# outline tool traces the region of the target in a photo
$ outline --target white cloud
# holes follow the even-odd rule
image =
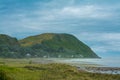
[[[113,32],[117,31],[118,32],[119,28],[115,28],[118,27],[120,24],[120,18],[119,20],[120,10],[119,3],[116,5],[111,4],[109,5],[99,4],[89,3],[91,4],[85,3],[88,2],[93,2],[91,1],[85,0],[85,2],[84,1],[74,0],[52,0],[48,1],[43,1],[32,3],[34,5],[27,5],[27,3],[25,3],[26,5],[21,7],[17,7],[13,5],[0,5],[0,10],[1,8],[0,15],[1,13],[0,20],[0,29],[1,33],[7,33],[11,35],[14,34],[22,34],[20,36],[21,38],[23,34],[24,38],[26,33],[29,34],[27,35],[32,34],[46,32],[63,32],[75,34],[80,34],[76,36],[79,37],[81,41],[87,42],[87,46],[88,45],[95,51],[101,53],[106,53],[110,51],[119,51],[120,53],[120,33],[106,33],[105,34],[106,30],[112,30],[109,32]],[[81,31],[89,31],[87,32],[81,33]],[[103,33],[96,33],[97,31],[100,32],[100,31]],[[78,1],[79,1],[79,3],[75,3]],[[110,26],[111,29],[108,29],[109,27]],[[8,7],[10,8],[6,8],[6,6]],[[20,3],[19,3],[19,4],[23,5]],[[107,26],[109,26],[108,27],[104,27]],[[12,12],[11,10],[12,7]],[[92,32],[94,33],[89,33]],[[28,8],[29,6],[29,10]]]
[[[113,41],[120,41],[120,33],[104,33],[106,32],[102,33],[94,33],[84,32],[79,35],[83,36],[85,38],[89,38],[86,40],[95,41],[110,41],[108,40]]]
[[[94,33],[84,32],[76,36],[80,36],[82,40],[87,42],[92,43],[90,44],[92,49],[96,52],[101,53],[105,53],[113,51],[120,51],[120,33]]]
[[[106,9],[102,7],[93,5],[84,5],[82,6],[75,6],[69,7],[65,7],[61,10],[61,14],[67,16],[72,17],[74,17],[77,18],[75,17],[80,18],[106,18],[107,16],[107,18],[111,16],[112,14],[106,11]]]
[[[99,46],[92,46],[92,49],[96,52],[106,53],[109,52],[114,51],[112,52],[116,51],[114,52],[118,51],[116,52],[120,51],[120,45],[119,47],[114,45],[103,45]]]
[[[38,5],[36,9],[33,10],[35,11],[28,11],[28,12],[25,10],[19,12],[19,11],[17,12],[16,10],[16,13],[12,14],[12,18],[10,21],[10,22],[15,24],[16,26],[18,25],[22,27],[24,27],[30,29],[38,30],[42,30],[46,29],[51,28],[51,25],[53,28],[53,21],[55,25],[56,21],[57,22],[63,21],[65,23],[60,24],[56,24],[56,26],[58,25],[62,25],[66,23],[68,19],[69,20],[73,21],[77,19],[78,19],[78,21],[82,19],[89,19],[93,18],[98,19],[103,19],[107,18],[107,19],[112,16],[112,13],[107,12],[107,9],[99,6],[93,5],[81,5],[77,6],[73,5],[74,6],[69,5],[63,6],[59,8],[53,8],[47,9],[43,10],[45,9],[40,9],[41,5]],[[95,24],[97,24],[93,22],[95,21],[82,21],[81,22],[73,24],[76,25],[76,24],[85,25]],[[73,4],[74,2],[74,0],[71,0],[69,4]],[[49,4],[44,4],[48,6],[50,6],[51,3],[47,3]],[[54,5],[57,3],[52,2],[53,5],[54,3]],[[7,18],[11,18],[11,17],[7,16],[9,17],[4,17]],[[10,25],[13,26],[13,24]],[[87,22],[87,24],[85,23]],[[69,22],[68,24],[70,24]],[[9,21],[8,22],[9,24]]]
[[[105,46],[92,46],[92,48],[95,52],[102,53],[107,53],[108,49],[107,50]]]
[[[46,10],[42,9],[44,10],[39,9],[39,5],[38,7],[35,11],[34,9],[34,12],[31,12],[32,14],[38,16],[36,17],[40,19],[38,20],[47,21],[45,20],[49,21],[54,20],[54,21],[58,20],[73,19],[92,19],[90,18],[97,19],[107,19],[113,16],[113,13],[110,12],[109,8],[107,8],[95,5],[83,5],[79,6],[81,5],[77,6],[73,5],[74,6],[68,5],[64,6],[66,5],[63,6],[59,8],[55,8],[55,5],[54,8],[48,9],[47,10],[45,9]],[[71,5],[74,1],[75,0],[71,0]]]

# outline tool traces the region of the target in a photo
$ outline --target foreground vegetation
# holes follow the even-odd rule
[[[17,60],[19,59],[14,60],[9,59],[2,61],[0,58],[1,63],[0,61],[0,80],[120,80],[120,75],[107,74],[91,73],[80,70],[79,71],[76,67],[64,64],[53,63],[45,64],[31,63],[33,62],[23,59],[25,60]]]

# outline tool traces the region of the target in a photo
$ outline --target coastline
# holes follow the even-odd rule
[[[93,73],[97,73],[108,74],[120,74],[120,67],[84,67],[84,72],[85,71]],[[80,70],[83,70],[81,67],[77,67],[79,71]]]
[[[108,66],[100,64],[95,63],[97,64],[91,62],[91,63],[87,61],[84,60],[92,60],[90,59],[94,60],[98,59],[97,60],[101,59],[99,58],[100,59],[96,58],[84,58],[86,59],[82,58],[84,59],[79,59],[81,61],[77,61],[78,60],[77,59],[59,59],[55,60],[57,59],[52,59],[54,63],[54,61],[57,63],[63,63],[68,64],[74,66],[78,68],[78,70],[81,70],[93,73],[97,73],[108,74],[120,74],[120,67],[119,66],[117,67],[112,66]],[[76,61],[75,61],[73,60],[77,60]]]
[[[29,64],[27,63],[32,64],[47,64],[56,63],[60,64],[58,63],[63,64],[67,64],[75,67],[79,70],[82,71],[80,70],[92,73],[96,73],[109,74],[120,74],[120,67],[113,67],[102,65],[96,63],[96,64],[91,62],[90,64],[89,60],[91,59],[86,58],[88,59],[76,59],[75,58],[73,59],[74,58],[70,59],[66,58],[68,59],[62,58],[31,58],[27,59],[0,59],[1,61],[0,65],[3,65],[1,64],[6,65],[19,67],[23,65],[21,64]],[[95,60],[97,59],[93,59],[91,60]]]

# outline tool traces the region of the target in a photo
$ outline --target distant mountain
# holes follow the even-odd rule
[[[69,34],[64,34],[48,33],[43,33],[45,34],[35,35],[37,36],[32,36],[25,38],[21,40],[19,40],[19,44],[20,43],[22,47],[27,49],[27,53],[28,53],[33,56],[44,57],[66,57],[70,58],[68,57],[87,58],[98,58],[98,57],[87,45],[80,41],[74,36]]]

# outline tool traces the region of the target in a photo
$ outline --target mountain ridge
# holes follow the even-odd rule
[[[54,53],[54,57],[55,55],[56,57],[60,55],[64,55],[62,53],[70,55],[69,57],[75,55],[77,55],[73,57],[90,57],[88,56],[94,57],[98,57],[88,46],[79,40],[74,36],[70,34],[62,33],[43,33],[45,34],[35,35],[37,36],[32,36],[25,38],[24,39],[19,41],[21,45],[21,46],[26,47],[32,47],[33,50],[40,52]],[[67,57],[69,56],[65,56],[63,57]],[[58,55],[56,54],[61,53]],[[53,57],[52,55],[51,57]]]
[[[4,43],[5,47],[11,47],[11,41],[13,41],[14,45],[16,42],[17,46],[16,48],[11,49],[6,50],[9,52],[5,52],[3,48],[2,52],[3,50],[2,54],[4,54],[8,53],[8,58],[9,56],[9,54],[14,55],[13,53],[16,53],[16,56],[13,57],[27,57],[27,54],[31,55],[28,57],[56,57],[73,58],[100,58],[94,53],[96,52],[92,51],[90,47],[89,47],[81,41],[74,36],[70,34],[64,33],[44,33],[42,34],[37,35],[33,36],[30,36],[20,40],[18,40],[15,38],[11,37],[7,35],[5,35],[1,34],[5,37],[0,38],[2,41],[2,38],[5,39],[6,42]],[[2,49],[1,45],[3,44],[1,42],[0,44],[0,50]],[[9,45],[9,46],[7,45],[8,43]]]

